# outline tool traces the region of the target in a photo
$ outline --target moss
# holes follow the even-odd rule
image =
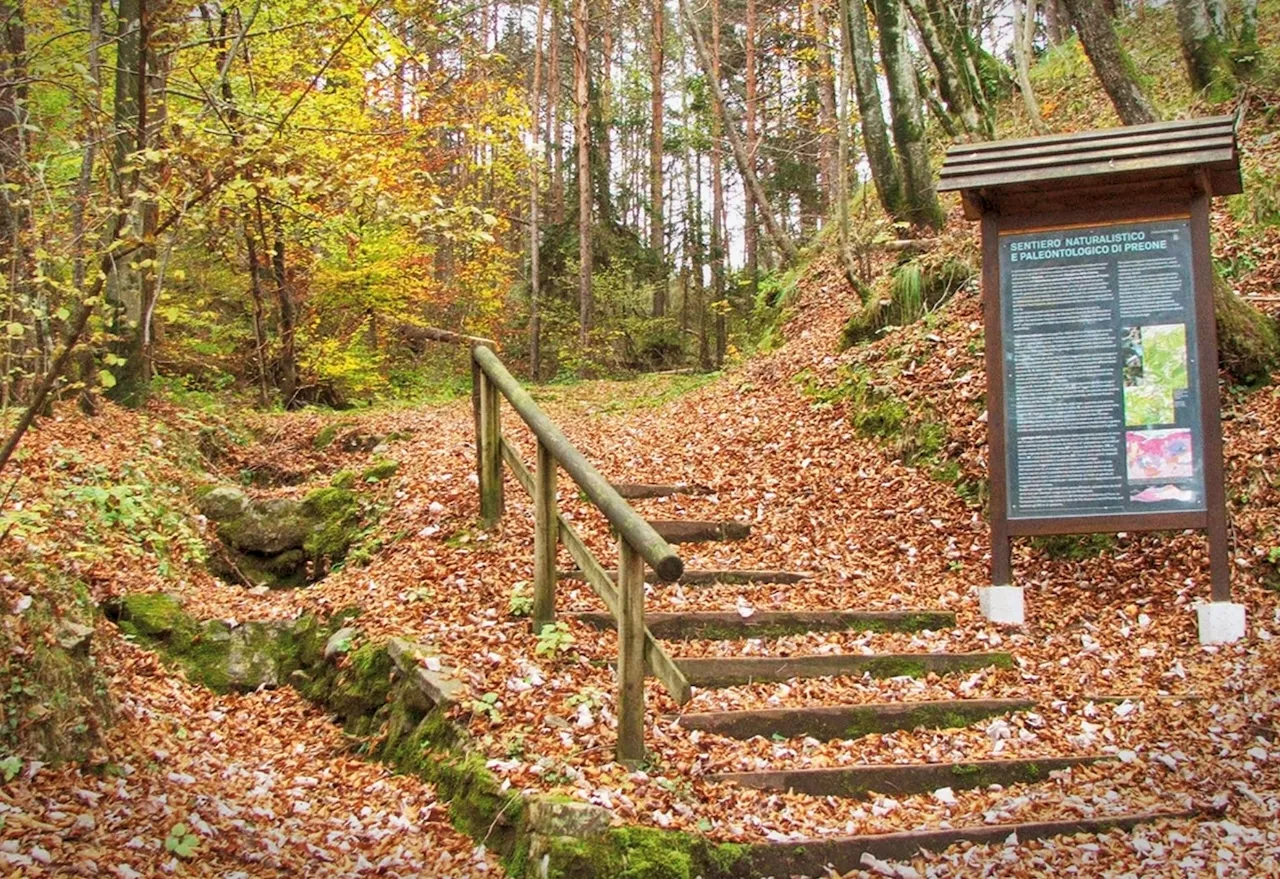
[[[134,630],[143,635],[155,637],[167,635],[189,618],[182,609],[181,605],[176,598],[169,594],[156,592],[135,594],[127,596],[121,600],[121,619],[129,622]]]
[[[332,487],[342,489],[349,489],[353,488],[357,480],[357,475],[354,471],[348,470],[340,470],[331,479],[330,484]]]
[[[337,435],[339,426],[335,424],[330,424],[321,429],[316,435],[312,444],[314,449],[318,451],[323,450],[332,444]]]
[[[1216,278],[1214,285],[1214,306],[1218,332],[1220,365],[1234,382],[1245,385],[1265,384],[1280,365],[1280,333],[1274,320],[1234,294],[1229,284],[1221,278]]]
[[[1088,534],[1086,535],[1057,535],[1034,537],[1030,542],[1032,547],[1042,552],[1050,559],[1061,560],[1080,561],[1101,556],[1116,547],[1117,538],[1112,534]]]
[[[556,837],[546,841],[543,851],[547,859],[546,876],[550,879],[595,879],[600,876],[616,879],[717,879],[749,872],[750,847],[745,845],[711,843],[700,837],[684,833],[644,827],[613,828],[599,836],[587,839]]]
[[[897,677],[905,677],[920,678],[925,676],[926,670],[924,663],[920,661],[903,657],[881,657],[868,662],[866,668],[872,677],[882,679]]]
[[[386,480],[395,475],[398,470],[399,466],[398,462],[388,459],[383,459],[376,462],[364,471],[361,476],[362,481],[367,482],[378,482]]]
[[[325,561],[332,562],[341,560],[357,537],[360,525],[361,511],[357,496],[350,490],[331,486],[314,490],[303,499],[303,510],[315,523],[303,540],[303,547],[309,558],[319,562]]]
[[[391,675],[393,664],[384,644],[366,643],[351,654],[333,677],[324,699],[328,706],[345,719],[346,724],[350,726],[358,722],[360,718],[376,713],[385,706],[391,691]]]

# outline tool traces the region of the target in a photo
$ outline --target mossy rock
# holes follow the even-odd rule
[[[384,459],[376,462],[362,473],[361,478],[364,482],[379,482],[390,478],[395,475],[398,470],[399,466],[398,462],[388,459]]]
[[[302,500],[302,511],[311,525],[301,544],[309,558],[318,563],[340,561],[357,538],[360,530],[362,513],[358,497],[350,490],[331,486],[313,491]]]
[[[144,636],[157,637],[165,637],[190,620],[177,598],[166,593],[142,593],[125,596],[120,602],[121,612],[121,620],[129,623],[134,631]]]
[[[541,840],[530,860],[535,863],[546,857],[548,879],[594,879],[598,877],[615,877],[621,879],[723,879],[730,876],[750,875],[750,848],[742,845],[712,843],[698,836],[653,828],[627,827],[613,829],[592,838],[552,837]]]
[[[346,469],[336,472],[330,481],[332,487],[343,489],[351,489],[356,485],[358,477],[354,471]]]
[[[1235,383],[1245,385],[1266,384],[1280,365],[1280,334],[1276,321],[1234,294],[1229,284],[1218,277],[1214,284],[1214,306],[1218,333],[1220,366]]]
[[[275,687],[287,682],[295,671],[311,669],[310,676],[324,679],[326,670],[322,647],[330,635],[352,617],[350,613],[339,614],[325,623],[310,614],[293,621],[247,622],[234,626],[222,620],[199,621],[185,612],[175,598],[162,592],[125,596],[114,608],[121,630],[183,669],[189,679],[218,692],[255,690],[261,687]],[[329,682],[330,688],[320,695],[326,695],[339,684],[346,706],[353,711],[374,710],[385,701],[385,689],[380,696],[376,685],[368,682],[387,677],[389,660],[379,667],[372,653],[350,671],[333,669]]]

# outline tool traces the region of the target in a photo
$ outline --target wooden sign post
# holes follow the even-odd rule
[[[981,220],[992,544],[992,584],[980,590],[983,614],[995,622],[1023,623],[1023,590],[1013,582],[1010,540],[1016,536],[1203,528],[1209,541],[1212,601],[1199,608],[1200,639],[1206,643],[1236,640],[1245,634],[1244,605],[1231,604],[1209,225],[1209,198],[1242,192],[1233,118],[1218,117],[1083,133],[952,147],[944,164],[939,191],[960,191],[968,218]]]

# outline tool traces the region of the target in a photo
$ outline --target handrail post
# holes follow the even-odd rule
[[[501,518],[505,507],[501,463],[501,438],[499,413],[500,395],[498,388],[483,370],[476,367],[478,382],[478,426],[477,445],[481,519],[485,528],[493,527]]]
[[[644,721],[645,717],[644,694],[645,661],[644,656],[645,634],[644,611],[644,558],[623,538],[619,538],[619,563],[618,586],[619,597],[618,642],[619,646],[618,665],[618,731],[617,760],[624,765],[634,766],[644,760]]]
[[[534,502],[535,522],[534,545],[534,592],[532,614],[534,633],[540,632],[543,626],[554,622],[555,614],[556,561],[559,531],[557,516],[556,489],[557,463],[549,447],[539,439],[537,446],[536,471],[534,475]]]

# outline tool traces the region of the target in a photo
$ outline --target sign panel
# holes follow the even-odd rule
[[[1015,520],[1205,510],[1205,478],[1190,226],[1187,217],[1139,222],[1000,234],[999,244],[1009,518]]]

